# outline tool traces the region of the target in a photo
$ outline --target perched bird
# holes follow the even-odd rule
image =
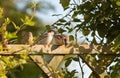
[[[61,34],[63,35],[55,35],[53,41],[55,45],[63,45],[67,46],[68,44],[68,36]]]
[[[40,35],[36,41],[30,46],[32,46],[36,44],[41,44],[45,46],[48,46],[48,48],[52,40],[55,33],[55,31],[54,30],[50,30],[44,34]]]
[[[24,32],[23,35],[22,44],[33,44],[33,36],[32,32]]]

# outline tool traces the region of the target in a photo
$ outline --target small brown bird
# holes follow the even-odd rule
[[[48,46],[48,48],[52,40],[55,33],[55,31],[54,30],[50,30],[44,34],[40,35],[36,41],[35,42],[35,43],[30,46],[32,46],[36,44],[41,44],[45,46]]]
[[[32,32],[24,32],[22,42],[24,44],[33,44],[33,36]]]
[[[55,41],[53,41],[55,45],[63,45],[67,46],[68,44],[68,36],[61,34],[63,35],[55,35],[53,40]]]

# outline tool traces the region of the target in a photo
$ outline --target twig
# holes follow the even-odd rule
[[[76,43],[74,44],[78,45],[77,33],[77,31],[75,31],[75,41]]]
[[[79,65],[81,70],[82,76],[82,78],[84,78],[84,74],[82,66],[80,60],[79,55],[77,55],[77,56],[79,60]]]
[[[33,2],[33,8],[34,6],[33,10],[32,15],[30,18],[31,21],[35,15],[36,11],[36,4],[37,3]],[[16,34],[21,30],[24,28],[25,24],[24,22],[21,26],[20,24],[20,30],[18,30],[17,29]]]
[[[77,5],[77,2],[74,0],[72,1],[76,4],[74,5]]]
[[[60,22],[58,21],[68,16],[74,9],[71,9],[66,15],[59,19],[51,25],[54,29],[56,27],[54,25],[58,22]]]

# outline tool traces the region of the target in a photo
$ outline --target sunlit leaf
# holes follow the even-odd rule
[[[7,39],[17,38],[17,37],[16,33],[8,33],[7,35]]]
[[[10,62],[8,58],[4,57],[1,58],[1,59],[4,63],[9,64]]]
[[[120,6],[120,1],[117,1],[116,4],[118,6]]]
[[[9,24],[10,23],[10,19],[8,18],[6,18],[5,21],[6,24]]]
[[[34,26],[35,23],[32,21],[28,21],[24,24],[31,26]]]
[[[35,23],[29,18],[31,17],[26,16],[25,19],[22,19],[21,17],[21,21],[26,25],[30,26],[34,26]]]
[[[13,22],[12,23],[15,28],[15,29],[20,30],[20,27],[18,26]]]
[[[22,20],[20,21],[24,23],[25,21],[23,18],[19,19]]]

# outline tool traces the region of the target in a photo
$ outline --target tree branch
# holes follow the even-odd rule
[[[80,60],[79,55],[78,54],[77,56],[79,60],[79,62],[78,62],[81,70],[82,76],[82,78],[84,78],[84,73]]]

